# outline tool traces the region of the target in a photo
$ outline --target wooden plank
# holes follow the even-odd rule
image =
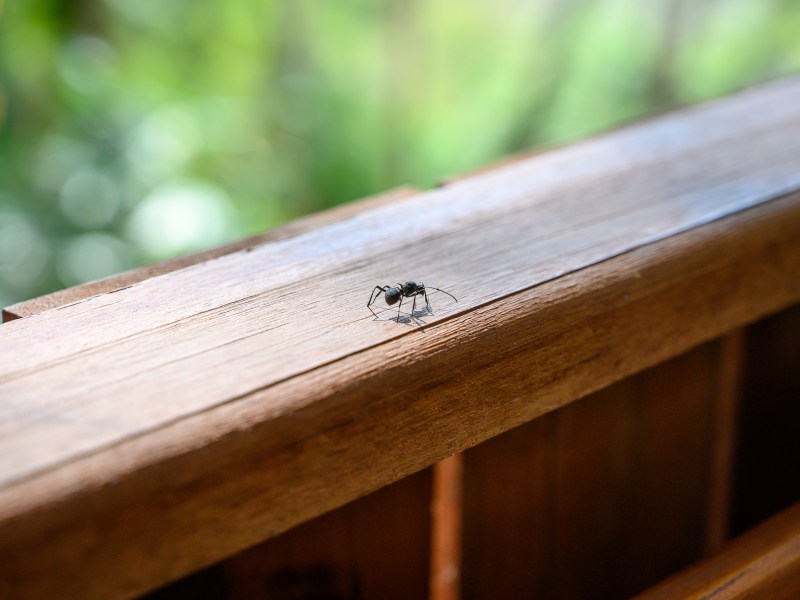
[[[768,598],[774,600],[792,599],[800,596],[800,504],[796,504],[726,545],[721,552],[681,572],[639,596],[640,600],[671,600],[675,598],[690,599],[712,598],[723,600],[738,598]]]
[[[635,455],[633,473],[638,480],[633,484],[634,494],[629,506],[618,514],[623,529],[621,553],[624,559],[616,568],[614,581],[622,596],[629,597],[700,557],[704,551],[705,533],[709,492],[708,481],[712,463],[714,406],[719,392],[722,346],[716,341],[677,358],[662,368],[655,368],[637,383],[636,397],[647,400],[638,405],[632,443],[639,450]],[[653,560],[651,552],[659,557]]]
[[[743,359],[745,375],[742,388],[742,401],[735,480],[736,484],[732,533],[741,533],[800,499],[800,478],[797,473],[800,462],[800,354],[800,305],[755,324],[747,329],[747,346]]]
[[[555,511],[554,498],[550,487],[554,482],[554,469],[556,453],[554,413],[497,436],[464,453],[463,556],[461,594],[463,598],[521,598],[536,597],[544,590],[552,590],[555,562],[552,555],[554,530],[552,523]]]
[[[27,317],[84,300],[97,295],[112,293],[148,279],[256,246],[293,237],[314,229],[350,218],[360,213],[395,201],[420,192],[415,188],[404,186],[383,193],[335,207],[298,219],[292,222],[272,229],[262,234],[250,237],[222,246],[135,269],[107,278],[60,290],[40,297],[17,303],[2,310],[2,322]]]
[[[0,592],[38,597],[55,591],[86,597],[138,593],[210,563],[733,328],[800,299],[800,279],[790,276],[800,263],[800,194],[769,200],[800,185],[796,161],[800,104],[785,101],[800,90],[800,82],[788,81],[633,128],[369,212],[294,238],[227,256],[72,305],[9,323],[0,328],[0,393],[3,397],[0,509],[0,550],[10,557],[0,567]],[[419,328],[366,315],[364,288],[414,267],[422,278],[459,296],[458,305],[433,297],[438,313]]]
[[[722,343],[712,342],[464,452],[464,598],[539,598],[627,598],[701,556],[708,487],[706,482],[713,440],[712,417],[717,391]]]

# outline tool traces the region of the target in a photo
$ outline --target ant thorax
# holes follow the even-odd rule
[[[408,296],[418,291],[424,290],[424,284],[411,281],[406,281],[402,286],[403,295]]]

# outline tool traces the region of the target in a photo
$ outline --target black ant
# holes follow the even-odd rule
[[[436,290],[446,294],[458,302],[456,298],[451,294],[441,289],[430,286],[426,288],[425,284],[418,282],[408,281],[402,284],[398,283],[395,287],[387,285],[383,287],[379,286],[375,286],[370,296],[367,306],[376,317],[378,316],[372,308],[372,304],[376,301],[381,293],[384,293],[387,304],[391,306],[399,301],[398,312],[398,318],[399,320],[403,298],[414,297],[411,315],[413,316],[417,296],[422,295],[426,302],[426,308],[428,312],[433,313],[426,291],[428,289]]]

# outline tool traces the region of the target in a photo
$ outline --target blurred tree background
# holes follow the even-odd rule
[[[800,69],[800,2],[796,0],[348,0],[336,3],[313,0],[19,0],[0,4],[0,305],[260,231],[300,215],[406,183],[422,187],[516,151],[575,139],[664,108],[702,100]]]

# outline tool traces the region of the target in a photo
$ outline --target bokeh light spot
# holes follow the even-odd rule
[[[111,82],[114,75],[114,67],[116,60],[116,54],[112,47],[102,39],[92,36],[79,35],[75,37],[68,42],[66,47],[59,57],[57,68],[60,77],[70,88],[79,93],[87,95],[92,95],[104,91]]]
[[[142,121],[133,134],[127,154],[132,166],[138,177],[144,181],[154,183],[178,172],[201,148],[201,132],[193,114],[183,105],[169,105],[154,112]]]
[[[108,226],[116,215],[120,207],[120,195],[115,183],[109,175],[96,170],[87,168],[74,173],[66,182],[62,188],[59,200],[60,207],[65,217],[76,226],[91,229],[98,229]]]
[[[88,281],[104,278],[130,268],[133,263],[131,250],[126,243],[111,235],[100,233],[86,233],[70,239],[60,247],[56,260],[56,266],[59,278],[65,286],[75,285]]]
[[[90,147],[84,142],[58,135],[48,135],[43,140],[38,149],[35,170],[35,180],[38,187],[45,191],[50,192],[59,190],[70,175],[93,160],[93,153]]]
[[[219,244],[234,238],[240,229],[232,202],[225,191],[206,182],[191,180],[178,180],[159,186],[142,201],[128,220],[126,231],[130,239],[136,243],[152,258],[162,258]]]
[[[34,285],[47,265],[50,255],[49,247],[46,239],[32,221],[23,214],[11,212],[0,212],[0,282],[11,287],[26,289]]]

